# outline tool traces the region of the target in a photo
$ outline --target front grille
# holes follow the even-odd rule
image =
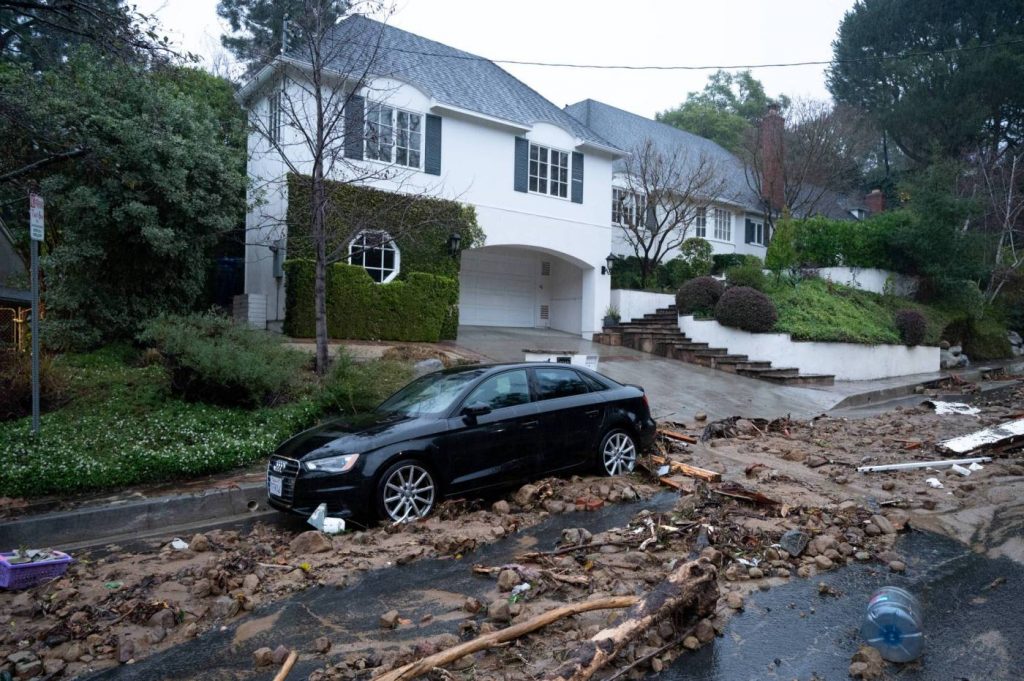
[[[279,498],[277,495],[271,495],[282,502],[290,505],[294,499],[295,480],[298,474],[300,465],[299,462],[293,459],[274,455],[270,460],[268,464],[267,477],[268,496],[269,495],[270,481],[270,476],[273,475],[282,478],[282,493]]]

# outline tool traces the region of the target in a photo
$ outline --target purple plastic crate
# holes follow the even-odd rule
[[[72,559],[69,555],[59,551],[51,551],[59,557],[49,560],[30,563],[12,564],[7,560],[16,556],[17,552],[0,553],[0,588],[11,590],[25,589],[30,588],[51,579],[59,577],[65,573]]]

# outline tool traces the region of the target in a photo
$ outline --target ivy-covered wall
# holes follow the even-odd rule
[[[411,272],[405,279],[377,285],[361,267],[344,264],[334,264],[328,268],[327,285],[327,307],[328,333],[332,338],[349,339],[415,341],[435,342],[455,338],[458,322],[458,282],[456,278],[421,272]],[[284,332],[291,337],[311,337],[315,335],[315,322],[313,305],[314,263],[310,260],[289,260],[285,265],[287,280]]]
[[[397,194],[366,187],[328,182],[329,202],[327,252],[341,263],[329,267],[327,294],[328,331],[332,338],[418,341],[454,340],[458,325],[458,310],[460,257],[448,254],[449,237],[454,233],[461,235],[460,250],[482,245],[483,233],[477,224],[475,210],[455,201]],[[313,310],[313,244],[309,234],[310,190],[309,178],[292,174],[288,178],[288,222],[285,334],[297,337],[314,336]],[[383,230],[391,235],[400,253],[400,271],[394,282],[376,285],[362,269],[344,263],[350,239],[363,230]]]

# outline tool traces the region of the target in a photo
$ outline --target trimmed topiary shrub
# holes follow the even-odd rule
[[[777,320],[777,313],[774,303],[763,293],[755,289],[748,287],[739,286],[726,289],[715,308],[715,319],[723,325],[757,333],[771,331]]]
[[[895,314],[895,324],[900,334],[901,341],[908,346],[913,346],[920,345],[924,340],[926,336],[927,326],[927,321],[925,317],[921,312],[911,309],[900,309]]]
[[[676,295],[676,301],[677,311],[681,314],[688,314],[709,315],[714,311],[715,307],[723,293],[724,287],[721,282],[709,276],[695,278],[686,282],[681,286]]]
[[[731,287],[746,287],[753,288],[759,291],[765,291],[768,281],[760,265],[750,262],[731,267],[725,273],[727,284]]]

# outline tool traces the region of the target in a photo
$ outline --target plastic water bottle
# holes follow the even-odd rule
[[[884,659],[894,662],[910,662],[922,654],[924,646],[923,624],[920,604],[914,596],[905,590],[897,587],[887,586],[875,592],[869,603],[865,619],[861,629],[861,634],[868,644],[878,649]]]

